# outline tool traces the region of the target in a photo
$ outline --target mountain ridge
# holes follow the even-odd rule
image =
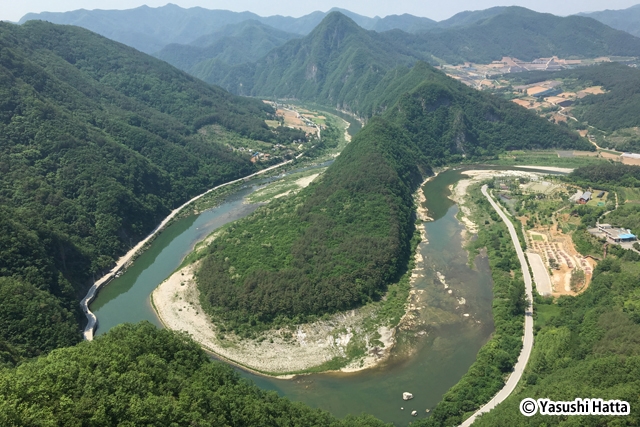
[[[152,230],[173,207],[215,185],[256,171],[248,156],[239,155],[216,140],[206,139],[196,131],[206,124],[215,124],[235,135],[268,139],[271,133],[264,122],[274,111],[262,101],[240,98],[217,87],[210,86],[161,61],[79,27],[61,26],[34,20],[21,26],[0,22],[0,183],[3,190],[0,196],[0,270],[2,293],[0,300],[0,347],[7,347],[20,357],[33,357],[57,347],[71,345],[80,340],[79,300],[94,277],[112,266],[115,259]]]

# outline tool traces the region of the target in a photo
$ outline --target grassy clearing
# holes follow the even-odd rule
[[[552,318],[557,316],[560,314],[561,308],[556,304],[552,303],[549,301],[544,301],[544,303],[537,303],[535,309],[535,326],[537,329],[545,326]]]
[[[269,184],[263,188],[256,191],[247,197],[247,200],[251,203],[262,203],[267,202],[275,198],[290,194],[299,190],[306,184],[305,178],[309,178],[309,179],[315,175],[322,174],[328,168],[324,167],[305,171],[284,176],[282,179]]]
[[[625,187],[618,189],[618,194],[621,202],[635,204],[640,204],[640,188],[632,188]]]

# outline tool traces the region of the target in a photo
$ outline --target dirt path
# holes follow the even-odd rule
[[[506,399],[515,389],[522,375],[531,354],[534,339],[533,332],[533,308],[530,302],[533,300],[532,289],[532,281],[528,266],[515,229],[513,225],[506,216],[503,211],[487,192],[487,185],[482,186],[482,192],[489,201],[495,210],[500,216],[507,226],[516,250],[521,267],[525,284],[526,295],[529,300],[528,306],[525,312],[525,321],[523,347],[512,373],[509,377],[504,387],[485,405],[477,411],[460,425],[462,427],[468,427],[474,422],[476,418],[484,413],[489,412]]]

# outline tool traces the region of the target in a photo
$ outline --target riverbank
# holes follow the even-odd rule
[[[297,325],[294,329],[286,328],[268,331],[256,340],[241,339],[233,335],[222,333],[203,311],[199,301],[199,294],[194,274],[198,267],[197,262],[176,272],[161,284],[151,295],[152,305],[162,323],[166,328],[187,333],[206,350],[231,363],[253,372],[285,379],[290,378],[295,374],[332,370],[332,361],[345,358],[350,350],[350,345],[356,336],[364,335],[367,351],[365,356],[337,370],[344,372],[354,372],[372,367],[387,358],[394,343],[394,330],[383,325],[377,328],[375,333],[367,333],[361,325],[373,314],[373,307],[366,306],[360,309],[334,315],[329,319],[307,324]]]
[[[96,297],[101,287],[107,284],[120,273],[129,266],[132,261],[145,247],[148,243],[152,240],[184,209],[201,198],[214,191],[252,178],[266,173],[272,170],[293,162],[295,160],[289,160],[272,166],[245,177],[228,182],[212,188],[201,194],[194,197],[179,207],[175,209],[144,239],[138,243],[124,255],[117,260],[115,266],[106,274],[95,282],[89,289],[86,295],[80,302],[81,307],[88,321],[83,333],[84,339],[88,341],[93,340],[95,329],[97,325],[97,318],[93,312],[89,309],[89,305]]]
[[[511,170],[466,170],[462,173],[470,178],[460,180],[450,188],[451,194],[451,199],[459,206],[460,212],[457,218],[465,225],[464,238],[469,234],[477,234],[478,230],[478,225],[471,220],[471,212],[468,206],[466,206],[466,199],[468,188],[477,183],[485,180],[503,176],[520,177],[532,179],[533,178],[537,179],[544,174],[540,172],[534,172]],[[555,167],[533,166],[518,166],[518,168],[532,169],[557,173],[570,173],[574,169]]]
[[[242,339],[219,329],[204,312],[200,304],[197,286],[194,274],[198,267],[197,263],[189,265],[176,272],[156,288],[151,296],[152,305],[159,319],[169,329],[186,332],[205,349],[224,360],[256,373],[281,378],[289,378],[293,375],[316,372],[356,372],[372,368],[386,362],[394,347],[397,328],[412,329],[411,313],[417,309],[414,298],[423,291],[414,289],[416,280],[424,277],[424,260],[416,245],[415,255],[411,263],[412,269],[397,283],[390,286],[398,303],[402,304],[403,316],[398,316],[396,325],[383,315],[385,300],[367,305],[358,309],[336,314],[325,320],[265,332],[256,339]],[[414,195],[418,218],[424,221],[430,220],[423,205],[426,199],[421,186]],[[424,224],[420,224],[419,229],[422,242],[427,243]],[[305,177],[304,184],[308,185],[316,176]],[[425,184],[436,176],[425,179]]]

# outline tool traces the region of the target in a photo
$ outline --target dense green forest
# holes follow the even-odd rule
[[[635,5],[625,9],[615,10],[608,9],[603,11],[582,13],[578,15],[589,17],[597,20],[613,28],[627,32],[637,37],[640,37],[640,28],[638,24],[640,21],[640,5]]]
[[[485,19],[475,16],[475,21],[463,26],[429,31],[414,36],[397,30],[386,33],[387,38],[395,42],[401,42],[416,53],[428,53],[438,59],[453,64],[465,62],[489,63],[505,56],[513,56],[526,61],[550,56],[592,58],[603,56],[640,56],[640,40],[623,31],[615,30],[593,19],[576,16],[561,17],[545,13],[540,13],[520,7],[512,6],[498,11],[494,14],[488,13]]]
[[[575,169],[569,176],[570,181],[583,185],[593,185],[597,187],[606,189],[618,186],[623,187],[640,187],[640,167],[613,163],[601,163],[594,165]]]
[[[332,12],[308,35],[302,39],[292,40],[271,52],[259,61],[234,67],[222,66],[219,61],[211,69],[211,74],[206,75],[199,69],[199,76],[208,82],[218,84],[235,93],[246,95],[272,96],[279,98],[293,98],[341,107],[364,116],[371,114],[362,110],[359,104],[366,98],[368,93],[375,89],[388,71],[401,65],[411,65],[417,60],[408,49],[398,44],[390,44],[378,33],[362,29],[355,22],[338,12]],[[431,59],[428,55],[417,59]]]
[[[640,70],[624,65],[612,62],[598,65],[554,72],[527,72],[505,77],[515,82],[523,84],[530,84],[551,79],[562,79],[572,84],[584,87],[593,86],[602,86],[607,93],[596,95],[589,95],[576,101],[571,113],[579,120],[604,131],[614,131],[620,129],[640,126],[640,115],[636,114],[640,106],[640,95],[637,90],[640,85]],[[640,147],[640,141],[635,145]]]
[[[274,143],[293,134],[272,132],[263,121],[274,113],[271,107],[257,100],[236,97],[219,88],[212,87],[160,61],[82,29],[33,21],[21,26],[0,22],[0,276],[12,278],[2,282],[0,345],[22,356],[33,356],[56,347],[69,345],[80,340],[78,299],[92,281],[120,255],[148,233],[176,206],[210,187],[255,171],[247,155],[240,155],[198,132],[202,125],[216,124],[227,133]]]
[[[274,202],[230,227],[212,243],[197,275],[203,308],[228,328],[245,334],[283,322],[309,320],[327,313],[349,309],[380,298],[388,285],[402,273],[409,257],[409,242],[413,232],[411,195],[422,178],[430,174],[431,167],[459,161],[485,159],[507,149],[547,148],[562,146],[590,149],[591,145],[576,135],[537,117],[532,113],[511,103],[469,88],[422,63],[406,75],[414,82],[421,73],[424,82],[404,96],[382,117],[375,117],[359,132],[318,182],[291,199]]]
[[[99,425],[138,426],[145,425],[168,426],[280,426],[295,427],[318,426],[347,427],[384,426],[382,422],[368,415],[350,416],[341,421],[323,411],[279,397],[276,392],[265,392],[243,379],[226,364],[214,362],[188,337],[165,330],[159,330],[151,324],[144,322],[137,325],[120,325],[93,342],[85,342],[73,347],[57,350],[45,356],[22,364],[14,369],[0,369],[0,425],[5,426],[48,425],[70,426]]]

